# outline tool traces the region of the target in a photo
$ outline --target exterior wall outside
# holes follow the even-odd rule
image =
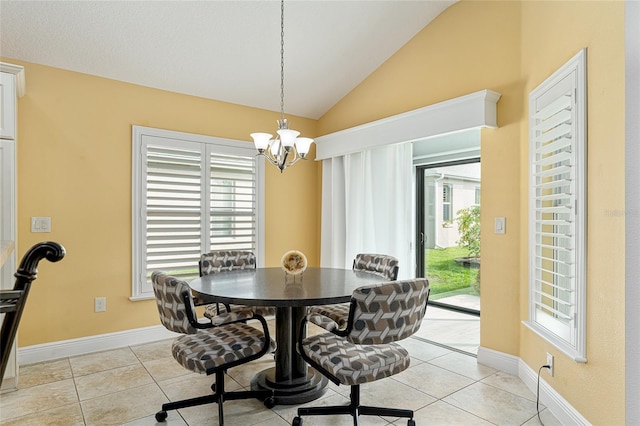
[[[459,210],[467,208],[476,204],[475,198],[476,188],[480,188],[480,182],[445,176],[442,180],[434,182],[435,188],[435,215],[436,219],[435,228],[435,247],[444,248],[457,246],[460,236],[456,219],[458,215]],[[451,185],[452,191],[451,209],[452,215],[452,220],[444,221],[443,185]]]

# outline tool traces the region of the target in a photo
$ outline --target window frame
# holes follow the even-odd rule
[[[453,207],[453,183],[442,183],[442,222],[445,223],[449,222],[453,222],[454,218]],[[448,218],[444,216],[447,216],[444,211],[448,212]]]
[[[132,293],[130,301],[154,299],[154,295],[148,281],[140,278],[146,270],[145,250],[146,244],[146,187],[147,165],[144,153],[149,142],[154,139],[154,143],[173,148],[189,147],[193,149],[200,149],[203,166],[201,172],[201,191],[204,200],[211,200],[206,193],[210,183],[206,183],[211,177],[210,170],[207,166],[211,160],[211,153],[226,153],[255,158],[255,252],[258,266],[264,266],[264,238],[265,228],[264,224],[265,208],[264,160],[256,156],[255,150],[252,144],[243,141],[133,125],[132,130]],[[201,221],[201,228],[204,233],[211,228],[208,201],[203,207],[203,215]],[[201,239],[202,251],[206,251],[212,239],[208,236]]]
[[[586,71],[586,49],[583,49],[530,93],[529,98],[529,290],[529,315],[525,325],[576,362],[586,362],[586,343],[587,279],[586,275],[587,255],[587,171],[587,125],[586,104],[587,100]],[[571,119],[571,141],[569,150],[565,152],[549,146],[557,146],[556,141],[537,149],[536,138],[537,112],[559,100],[570,93]],[[562,186],[570,185],[570,189],[561,193],[570,201],[563,206],[572,213],[565,220],[572,222],[569,234],[562,232],[560,237],[549,237],[549,231],[543,231],[543,226],[553,226],[552,235],[557,235],[558,225],[544,225],[543,222],[558,222],[555,217],[565,213],[553,213],[553,220],[548,219],[542,211],[552,211],[558,207],[537,206],[545,196],[536,192],[536,179],[540,179],[543,174],[546,179],[555,176],[550,182],[541,182],[539,186],[550,186],[558,189]],[[546,151],[548,155],[559,157],[557,153],[566,154],[564,161],[569,158],[567,167],[571,170],[569,178],[570,184],[559,183],[567,178],[558,171],[554,173],[544,169],[536,177],[536,155],[541,155]],[[564,314],[557,306],[558,291],[567,291],[562,301],[571,300],[571,312],[564,321],[558,318]],[[542,260],[536,261],[537,251],[544,250],[547,255],[540,254],[539,259],[549,259],[548,253],[554,253],[552,259],[544,262],[553,262],[553,267],[542,266]],[[567,247],[571,252],[571,258],[568,262],[557,255]],[[544,297],[554,306],[544,310],[539,307],[543,302],[536,299]],[[557,283],[557,275],[570,284],[568,291]],[[540,274],[551,275],[553,283],[547,283]],[[558,274],[557,264],[565,270],[569,269],[570,273]],[[546,163],[558,167],[559,162],[550,163],[548,157]],[[537,166],[546,161],[542,157]]]

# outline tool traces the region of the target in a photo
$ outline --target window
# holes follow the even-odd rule
[[[583,50],[530,94],[530,176],[529,303],[529,317],[528,326],[575,360],[581,362],[586,361],[586,188],[586,90],[585,51]]]
[[[150,275],[153,270],[161,270],[184,279],[195,278],[198,274],[198,261],[201,254],[212,250],[252,250],[261,259],[263,235],[263,162],[257,161],[253,146],[243,142],[135,126],[133,130],[133,274],[132,299],[153,298]]]
[[[480,205],[481,195],[481,191],[480,187],[476,187],[475,189],[474,204],[476,205]]]
[[[453,220],[452,203],[452,184],[443,184],[443,222],[448,222]]]

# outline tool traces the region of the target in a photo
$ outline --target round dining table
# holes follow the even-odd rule
[[[324,376],[306,364],[296,349],[296,342],[301,332],[306,336],[306,330],[301,330],[301,322],[307,311],[307,306],[343,303],[349,301],[354,290],[359,287],[388,281],[383,277],[367,272],[333,268],[309,267],[300,275],[287,275],[280,267],[227,271],[203,276],[190,282],[190,287],[197,297],[206,302],[216,302],[254,306],[275,306],[276,336],[275,367],[267,369],[256,374],[251,382],[252,389],[268,389],[273,391],[277,404],[287,405],[304,403],[319,398],[324,392],[328,382]]]

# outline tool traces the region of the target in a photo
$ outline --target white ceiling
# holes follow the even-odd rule
[[[271,0],[248,1],[14,1],[0,0],[0,56],[12,58],[176,92],[278,111],[280,107],[280,2]],[[285,113],[318,119],[455,0],[381,1],[377,0],[327,1],[293,0],[285,2]]]

